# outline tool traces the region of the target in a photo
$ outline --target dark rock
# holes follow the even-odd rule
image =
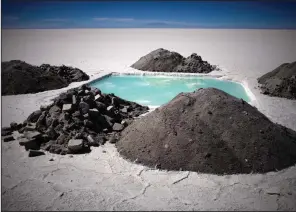
[[[83,101],[88,104],[90,105],[88,106],[95,106],[96,104],[94,100],[95,100],[95,98],[92,93],[89,93],[87,96],[83,97]]]
[[[116,106],[114,107],[118,107],[120,103],[120,99],[116,97],[112,97],[111,100],[111,105]]]
[[[110,126],[106,120],[105,117],[100,115],[101,116],[99,116],[96,118],[92,120],[93,125],[91,129],[95,131],[97,133],[101,132],[104,128],[110,128]]]
[[[101,112],[105,111],[107,108],[105,104],[100,102],[96,102],[97,109]]]
[[[46,105],[41,105],[40,108],[41,111],[48,111],[54,104],[53,102],[52,104]]]
[[[83,90],[79,90],[78,92],[78,96],[84,96],[85,95],[85,91]]]
[[[60,136],[58,134],[53,127],[49,127],[46,131],[45,134],[46,132],[46,136],[47,134],[49,138],[54,140],[58,138],[56,137]]]
[[[13,131],[18,130],[18,126],[19,126],[16,122],[12,122],[11,124],[10,122],[10,126]]]
[[[72,104],[63,104],[63,108],[61,109],[65,112],[67,112],[71,111],[72,107]]]
[[[46,125],[46,115],[47,115],[46,111],[45,112],[44,110],[38,119],[36,123],[36,129],[40,131],[41,131],[45,130],[47,126]]]
[[[80,111],[74,111],[76,112],[72,113],[72,117],[80,117],[81,116]]]
[[[23,127],[17,131],[20,133],[23,133],[25,131],[25,127]]]
[[[114,123],[113,128],[114,131],[121,131],[125,128],[124,127],[123,125],[118,123]]]
[[[159,163],[158,162],[155,166],[155,169],[160,169],[161,168],[161,164]]]
[[[28,131],[24,132],[24,137],[28,138],[29,139],[36,139],[41,138],[42,134],[40,132],[36,131]]]
[[[21,146],[24,146],[26,143],[27,142],[30,140],[26,138],[21,138],[17,139],[17,140]]]
[[[116,134],[112,134],[109,138],[109,143],[113,144],[117,142],[118,140],[118,136]]]
[[[55,106],[56,105],[58,106],[61,107],[65,104],[69,104],[72,103],[72,96],[71,94],[66,92],[67,93],[62,93],[57,97],[54,99]]]
[[[89,118],[89,114],[87,113],[83,115],[84,120],[85,119],[88,119]]]
[[[84,133],[80,132],[81,133],[77,133],[74,137],[76,139],[83,139],[84,137]]]
[[[84,126],[92,128],[94,125],[90,120],[85,120],[83,121],[84,125]]]
[[[135,110],[129,113],[130,118],[131,117],[137,117],[142,114],[143,114],[143,112],[139,110]]]
[[[77,126],[78,125],[74,122],[75,123],[70,123],[63,126],[63,128],[61,124],[62,129],[57,129],[59,130],[55,132],[58,132],[60,134],[64,133],[68,133],[75,129]]]
[[[64,112],[60,114],[59,118],[59,122],[62,123],[62,122],[65,123],[70,120],[70,116],[69,113],[65,112]],[[74,114],[74,117],[76,117],[77,112],[80,116],[80,112],[78,111],[77,111],[74,113],[73,112],[72,117],[73,115]],[[52,123],[52,121],[48,123],[51,123],[50,126]]]
[[[12,127],[2,127],[1,130],[4,131],[12,131],[10,132],[14,131],[10,128]]]
[[[3,131],[2,129],[1,134],[3,136],[7,136],[12,134],[12,131]]]
[[[107,111],[113,111],[114,110],[114,106],[108,106],[107,109]]]
[[[19,132],[22,133],[25,131],[35,131],[36,129],[36,125],[35,124],[33,125],[28,125],[23,128],[20,129]]]
[[[97,109],[93,108],[95,109],[91,109],[90,108],[89,113],[90,118],[96,118],[101,115],[100,114],[100,113]]]
[[[45,153],[41,151],[35,150],[30,150],[28,156],[31,157],[37,157],[38,156],[45,155]]]
[[[99,146],[99,142],[96,142],[95,137],[94,139],[92,135],[88,135],[87,138],[87,139],[89,146]]]
[[[53,119],[50,115],[51,114],[47,114],[45,122],[47,127],[51,126]]]
[[[63,144],[68,143],[69,139],[70,140],[68,136],[64,134],[61,134],[61,136],[60,134],[56,140],[56,143],[59,144]]]
[[[100,101],[102,98],[103,97],[99,94],[96,94],[94,98],[95,101]]]
[[[81,119],[76,117],[72,117],[72,119],[74,123],[70,123],[73,124],[75,124],[77,126],[82,126],[83,124],[83,120],[81,120]],[[74,128],[73,127],[73,129],[74,129]]]
[[[41,136],[40,141],[42,141],[42,143],[45,143],[49,141],[50,139],[48,135],[46,134],[42,134],[42,138]]]
[[[122,113],[127,113],[128,111],[127,107],[125,107],[120,110]]]
[[[49,149],[48,151],[51,153],[60,154],[67,154],[68,150],[65,146],[57,144],[52,144]]]
[[[62,132],[63,128],[63,125],[61,124],[59,124],[55,127],[54,128],[55,132],[59,133]]]
[[[61,108],[55,105],[53,106],[49,109],[49,112],[48,112],[51,118],[58,118],[60,115],[62,111]]]
[[[130,125],[133,121],[133,119],[124,119],[124,121],[123,119],[121,124],[125,126],[126,126]]]
[[[11,135],[6,135],[8,136],[3,136],[2,138],[4,142],[8,142],[14,140],[13,136]]]
[[[109,127],[113,126],[114,120],[114,119],[107,115],[103,115],[105,121],[102,120],[103,123],[104,121],[104,125],[102,125],[106,128],[110,128]]]
[[[72,104],[75,105],[77,104],[77,99],[75,95],[73,95],[72,98]]]
[[[64,147],[62,148],[61,149],[60,155],[61,153],[61,155],[65,155],[68,154],[69,150],[65,147]]]
[[[52,119],[50,127],[53,127],[54,128],[59,125],[59,120],[57,118],[53,118],[55,119]],[[67,113],[64,114],[65,121],[69,120],[69,114]]]
[[[23,146],[25,146],[25,149],[28,150],[30,149],[35,150],[39,150],[41,145],[41,141],[35,138],[22,138],[18,140],[20,145]]]
[[[69,139],[68,145],[68,149],[73,153],[81,152],[83,149],[83,140],[81,139],[71,139],[70,141]]]
[[[51,140],[46,143],[42,145],[41,146],[40,148],[44,150],[49,151],[51,147],[51,146],[55,144],[55,140]]]
[[[83,84],[85,85],[85,90],[90,91],[93,89],[87,84]]]
[[[124,120],[122,120],[121,125],[125,126],[124,127],[128,126],[128,122]]]
[[[74,94],[74,96],[78,94],[78,92],[76,88],[72,88],[66,91],[66,93],[70,95],[68,96],[73,96]]]
[[[19,123],[17,126],[17,130],[16,128],[17,131],[23,127],[24,126],[23,123]]]
[[[38,119],[40,115],[41,117],[42,111],[40,110],[36,110],[38,111],[35,111],[29,115],[29,117],[27,119],[28,122],[32,122],[35,123]]]
[[[89,104],[88,104],[85,102],[80,102],[79,104],[79,108],[81,112],[82,115],[86,114],[87,112],[88,114],[89,108]]]
[[[105,134],[98,134],[95,138],[95,142],[99,144],[100,145],[104,145],[106,141],[106,139],[104,135]]]

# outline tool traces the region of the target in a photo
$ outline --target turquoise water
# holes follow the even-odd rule
[[[112,75],[112,76],[104,78],[100,80],[90,83],[91,86],[98,88],[104,93],[113,93],[118,96],[122,98],[127,100],[136,102],[143,105],[152,106],[159,106],[168,102],[178,94],[181,92],[191,92],[199,88],[205,88],[212,87],[217,88],[226,92],[236,97],[241,98],[248,102],[251,101],[241,84],[234,82],[230,81],[218,80],[214,78],[202,77],[190,76],[192,77],[162,76],[149,76],[127,75]]]

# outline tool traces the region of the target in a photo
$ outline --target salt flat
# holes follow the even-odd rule
[[[296,210],[296,166],[281,171],[264,174],[215,176],[190,172],[169,172],[147,169],[142,166],[123,160],[111,144],[96,148],[89,154],[71,157],[49,154],[36,158],[28,158],[26,151],[15,142],[2,143],[2,210],[148,210]],[[80,68],[91,76],[91,80],[110,72],[134,72],[129,66],[142,56],[159,47],[178,52],[186,57],[195,52],[210,63],[219,65],[223,71],[218,73],[224,79],[230,79],[241,82],[249,88],[256,98],[253,104],[273,121],[296,130],[296,101],[262,95],[257,87],[256,79],[263,74],[272,70],[283,63],[296,61],[296,30],[244,30],[142,29],[84,29],[62,30],[35,30],[2,30],[2,61],[20,59],[32,64],[70,65]],[[2,97],[2,125],[6,126],[13,121],[22,121],[42,104],[49,103],[52,98],[68,88],[32,94]],[[79,86],[81,83],[72,83],[69,87]],[[49,161],[52,157],[55,161]]]

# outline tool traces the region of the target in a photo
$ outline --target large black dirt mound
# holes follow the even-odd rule
[[[44,64],[40,66],[35,66],[28,64],[23,61],[17,60],[13,60],[8,62],[2,62],[2,71],[1,75],[2,79],[2,95],[13,95],[20,94],[35,93],[44,91],[48,90],[59,89],[67,86],[71,83],[81,81],[88,80],[89,76],[79,69],[65,66],[51,66],[47,64]]]
[[[214,70],[216,67],[211,65],[207,62],[202,60],[202,58],[195,53],[190,56],[186,58],[175,52],[171,52],[167,50],[161,48],[156,50],[155,50],[145,56],[141,57],[138,61],[131,66],[133,68],[145,71],[160,72],[173,72],[196,73],[208,73]]]
[[[182,93],[176,96],[172,101],[131,124],[122,132],[122,136],[117,145],[118,150],[124,157],[151,167],[156,167],[169,170],[185,170],[209,173],[221,174],[250,173],[252,172],[259,173],[283,169],[296,163],[296,132],[279,125],[273,123],[256,109],[242,100],[234,97],[220,90],[212,88],[201,89],[192,93]]]
[[[264,94],[266,94],[272,96],[283,97],[291,99],[296,99],[296,61],[292,63],[287,63],[283,64],[274,70],[258,78],[258,83],[262,84],[261,88]]]

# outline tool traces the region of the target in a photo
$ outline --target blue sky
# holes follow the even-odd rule
[[[2,0],[2,28],[265,28],[288,29],[296,29],[296,1],[212,1],[108,1],[28,1]]]

